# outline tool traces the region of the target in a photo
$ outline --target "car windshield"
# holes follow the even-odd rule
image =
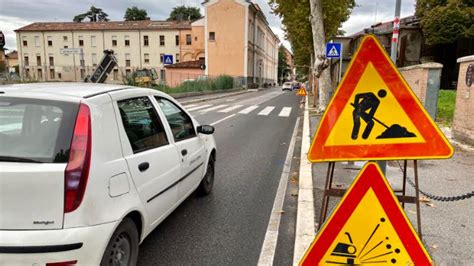
[[[289,82],[285,82],[287,83],[284,83],[284,85],[289,86],[293,85]]]
[[[75,119],[78,109],[78,104],[47,100],[5,97],[0,97],[0,161],[17,162],[67,163],[70,144],[74,127]]]

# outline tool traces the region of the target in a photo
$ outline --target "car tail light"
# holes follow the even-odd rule
[[[72,140],[69,155],[69,160],[65,172],[65,199],[64,212],[67,213],[74,211],[78,208],[82,201],[88,180],[91,155],[91,125],[90,110],[88,106],[84,104],[80,104],[79,111],[77,116]]]
[[[46,266],[64,266],[75,265],[77,264],[77,260],[75,260],[73,261],[58,262],[50,263],[46,263]]]

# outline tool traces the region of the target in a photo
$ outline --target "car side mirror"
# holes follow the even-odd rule
[[[215,129],[213,126],[207,125],[201,125],[203,126],[198,126],[197,128],[197,132],[203,134],[210,135],[214,133]]]

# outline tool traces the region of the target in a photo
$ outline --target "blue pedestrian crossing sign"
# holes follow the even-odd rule
[[[165,65],[172,64],[173,64],[173,55],[165,54],[163,57],[163,62]]]
[[[341,56],[341,43],[327,43],[326,46],[326,57],[329,58],[340,58]]]

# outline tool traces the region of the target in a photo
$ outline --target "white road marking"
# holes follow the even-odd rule
[[[284,200],[287,188],[288,180],[291,168],[291,163],[293,155],[299,123],[299,116],[296,121],[296,122],[290,143],[286,157],[283,170],[281,175],[280,180],[271,214],[267,228],[258,263],[258,265],[273,265],[275,253],[276,248],[278,239],[279,228],[282,215],[282,209],[284,204]]]
[[[209,105],[204,105],[191,108],[187,109],[189,111],[193,111],[201,109],[212,106],[213,105],[207,104]]]
[[[237,114],[233,114],[226,117],[224,117],[224,118],[210,124],[212,126],[213,126],[226,120],[236,115]]]
[[[259,107],[260,106],[249,106],[251,107],[247,107],[246,109],[240,111],[239,114],[248,114]]]
[[[258,113],[258,115],[262,115],[266,116],[270,114],[273,110],[276,107],[272,106],[267,106],[267,107]]]
[[[291,113],[292,109],[291,107],[284,107],[279,114],[280,117],[289,117]]]
[[[244,105],[234,105],[232,106],[227,108],[220,111],[218,112],[225,113],[226,113],[239,108],[243,106]]]
[[[300,155],[299,184],[296,226],[293,265],[298,265],[300,261],[311,244],[315,237],[314,205],[312,170],[312,165],[307,158],[307,152],[309,151],[311,138],[309,127],[308,97],[306,97],[304,115],[302,138],[301,154]]]
[[[187,109],[198,105],[196,104],[191,104],[189,105],[188,105],[183,106]]]
[[[216,110],[222,108],[229,106],[224,104],[222,105],[220,105],[208,108],[200,111],[202,113],[203,113]]]

